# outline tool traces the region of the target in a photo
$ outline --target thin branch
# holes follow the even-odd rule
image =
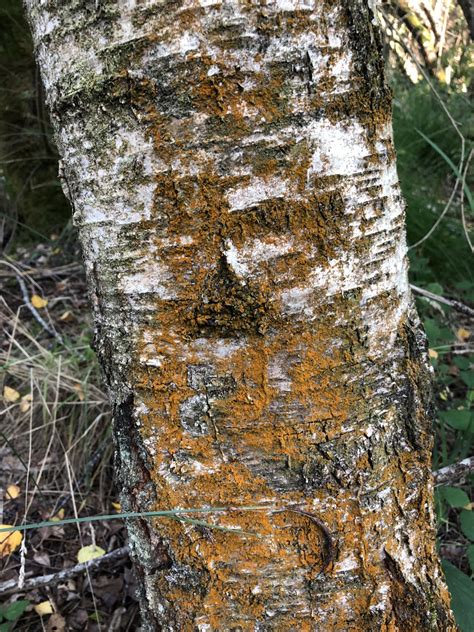
[[[83,268],[81,264],[67,264],[54,268],[29,268],[26,270],[20,270],[19,267],[17,272],[11,272],[4,270],[0,270],[0,278],[12,278],[19,274],[22,276],[27,275],[30,277],[41,278],[65,276],[69,276],[70,274],[82,272]]]
[[[448,305],[457,311],[469,316],[474,317],[474,309],[457,300],[449,299],[439,295],[433,293],[427,290],[411,284],[410,287],[415,293],[420,295],[424,297],[442,304]]]
[[[457,171],[457,178],[449,199],[441,214],[428,233],[416,243],[410,246],[408,250],[415,248],[428,239],[444,217],[448,211],[453,200],[458,187],[462,180],[462,175],[465,169],[465,148],[466,140],[460,129],[458,124],[451,113],[433,84],[433,83],[425,70],[412,52],[402,39],[397,35],[394,39],[403,49],[408,56],[412,59],[421,74],[426,81],[430,89],[435,96],[450,122],[456,133],[460,139],[460,144],[461,154]],[[395,22],[401,23],[401,20],[394,16]],[[386,17],[389,14],[385,12]]]
[[[474,472],[474,456],[473,456],[456,463],[449,465],[438,470],[433,473],[435,485],[440,485],[451,484],[465,478],[469,474]]]
[[[44,587],[58,584],[70,578],[88,571],[94,570],[106,563],[117,561],[128,556],[130,550],[125,546],[114,550],[102,556],[83,563],[80,563],[72,567],[64,569],[55,573],[25,579],[21,592],[24,592]],[[4,596],[10,594],[19,592],[18,583],[16,579],[12,579],[0,584],[0,596]]]
[[[14,271],[16,279],[20,287],[24,303],[35,319],[43,328],[46,331],[52,336],[57,339],[60,344],[64,345],[64,341],[58,332],[45,321],[30,301],[28,290],[24,280],[18,269],[12,264],[5,260],[1,260],[0,263],[10,267]]]
[[[474,152],[474,150],[471,150],[466,161],[465,169],[462,175],[463,180],[463,184],[461,200],[461,215],[463,228],[466,239],[469,245],[472,253],[474,251],[474,247],[470,237],[465,215],[464,196],[464,190],[468,169],[471,160]]]

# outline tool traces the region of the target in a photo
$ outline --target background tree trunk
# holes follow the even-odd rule
[[[62,160],[63,180],[83,248],[95,318],[97,348],[114,404],[117,471],[124,512],[174,508],[261,505],[266,511],[234,511],[200,517],[213,524],[259,534],[238,534],[186,522],[135,520],[128,525],[135,565],[140,577],[145,630],[386,630],[454,630],[435,548],[431,476],[430,377],[423,337],[411,305],[406,268],[403,205],[398,187],[391,133],[391,99],[384,80],[378,33],[369,3],[362,0],[275,0],[261,5],[242,1],[87,1],[25,0]]]
[[[471,40],[474,40],[474,7],[473,3],[468,0],[458,0],[458,4],[459,4],[465,17],[469,30]]]

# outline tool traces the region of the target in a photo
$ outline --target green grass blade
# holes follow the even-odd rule
[[[465,194],[469,204],[471,211],[474,211],[474,200],[472,194],[468,185],[466,181],[463,181],[463,177],[458,168],[450,158],[438,145],[422,132],[418,129],[415,128],[416,132],[439,154],[450,167],[455,175],[461,182],[463,186]]]
[[[22,525],[15,525],[13,529],[10,527],[4,527],[0,528],[0,532],[8,532],[13,530],[20,531],[25,531],[37,528],[59,526],[70,524],[86,523],[111,520],[116,519],[130,519],[146,517],[170,517],[176,519],[186,520],[190,521],[191,519],[185,518],[183,514],[192,513],[220,513],[229,512],[266,510],[273,509],[273,507],[264,505],[259,505],[255,506],[199,508],[192,508],[143,512],[135,512],[108,514],[58,520],[52,520],[26,524]],[[206,523],[206,526],[217,528],[213,525]]]

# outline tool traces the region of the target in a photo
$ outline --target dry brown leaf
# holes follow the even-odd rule
[[[79,608],[72,611],[68,618],[68,622],[71,628],[71,629],[75,630],[88,629],[87,625],[89,622],[89,616],[87,610],[83,608]]]
[[[1,458],[0,462],[1,462],[2,471],[5,472],[9,471],[10,472],[24,472],[24,466],[21,460],[17,457],[11,454],[5,454],[7,455],[0,454]]]
[[[36,294],[33,294],[31,298],[31,303],[36,309],[40,309],[46,307],[49,301]]]
[[[74,316],[72,312],[68,310],[68,311],[63,312],[63,313],[59,318],[60,321],[68,322],[74,319]]]
[[[38,533],[42,541],[52,537],[57,538],[63,538],[65,535],[65,531],[63,526],[60,525],[58,526],[42,527],[38,528]]]
[[[38,552],[34,554],[33,558],[35,562],[43,566],[49,567],[51,566],[50,557],[48,553],[46,552]]]
[[[17,401],[20,397],[20,393],[14,389],[8,386],[4,386],[3,392],[3,396],[6,401],[10,403],[13,403]]]
[[[48,620],[46,626],[46,632],[64,632],[66,629],[66,622],[64,618],[59,614],[57,613],[52,615]]]

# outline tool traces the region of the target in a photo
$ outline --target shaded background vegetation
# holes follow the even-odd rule
[[[0,349],[4,398],[3,417],[0,433],[0,523],[15,524],[55,518],[120,513],[112,483],[112,452],[110,439],[110,413],[91,343],[92,335],[83,270],[68,207],[57,177],[58,161],[20,0],[3,0],[0,9],[0,240],[1,321],[5,338]],[[436,376],[435,395],[438,408],[433,466],[436,471],[473,456],[474,430],[474,358],[473,173],[469,167],[474,138],[472,96],[472,11],[468,3],[445,0],[392,0],[382,3],[379,18],[384,35],[388,74],[394,93],[394,129],[400,179],[407,204],[407,224],[412,282],[429,340],[430,354]],[[0,631],[53,629],[124,630],[138,628],[133,578],[126,558],[102,566],[95,574],[79,575],[70,580],[26,592],[0,590]],[[461,474],[446,476],[436,490],[440,550],[459,625],[464,632],[474,630],[474,513],[473,474],[466,467]],[[36,576],[74,566],[80,547],[94,543],[110,552],[127,542],[122,520],[90,524],[48,527],[31,531],[27,541],[26,570]],[[17,579],[21,563],[19,551],[1,559],[2,580]],[[41,615],[33,607],[48,601],[54,613]],[[11,484],[18,486],[18,496],[5,494]],[[462,303],[461,307],[448,304],[454,300]]]

